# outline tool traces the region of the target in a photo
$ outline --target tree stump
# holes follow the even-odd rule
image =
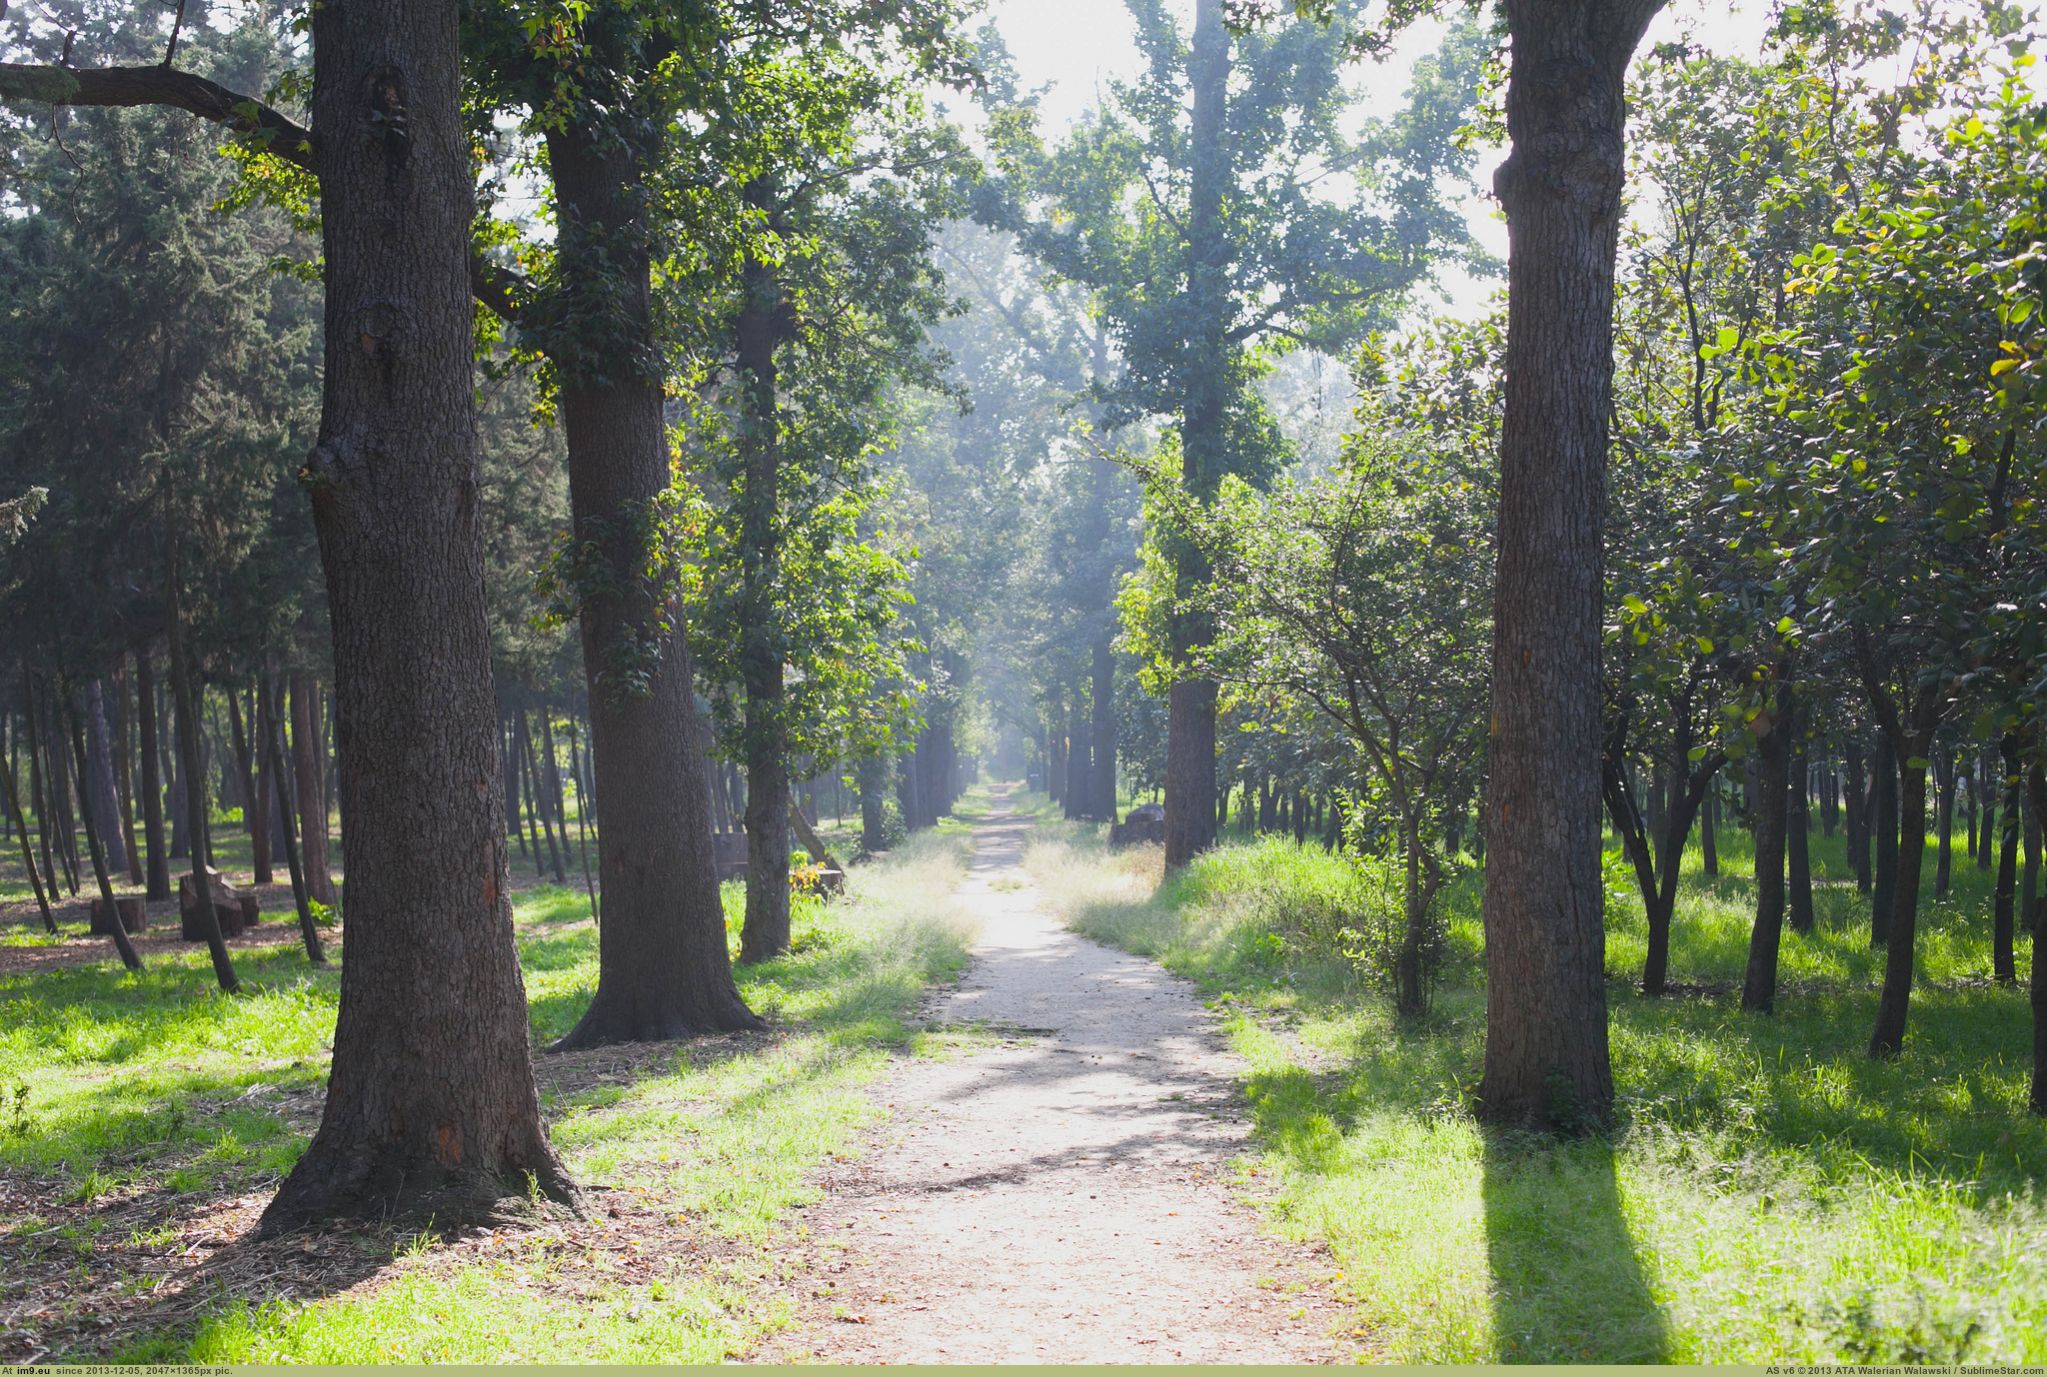
[[[140,896],[116,897],[115,903],[126,931],[131,934],[140,934],[146,931],[149,923],[145,897]],[[111,921],[108,916],[104,899],[94,898],[91,905],[90,932],[94,935],[112,935]]]
[[[205,886],[223,937],[235,937],[257,917],[256,899],[224,881],[217,870],[210,867],[205,871]],[[195,891],[192,875],[188,872],[179,878],[179,896],[181,927],[180,939],[189,942],[205,942],[200,896]]]

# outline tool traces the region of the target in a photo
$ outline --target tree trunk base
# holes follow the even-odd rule
[[[257,1237],[273,1238],[301,1230],[350,1223],[392,1223],[429,1219],[440,1229],[532,1222],[552,1211],[581,1216],[583,1198],[543,1138],[507,1149],[493,1166],[448,1167],[429,1154],[399,1149],[389,1143],[361,1142],[308,1157],[295,1168],[262,1216]]]
[[[602,988],[576,1027],[546,1050],[563,1052],[624,1043],[676,1041],[736,1031],[757,1031],[767,1027],[766,1021],[746,1007],[741,999],[719,1000],[709,1009],[633,1007],[635,1000],[611,997]]]

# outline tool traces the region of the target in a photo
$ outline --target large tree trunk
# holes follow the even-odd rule
[[[592,577],[580,591],[579,621],[590,710],[590,751],[604,814],[599,836],[599,877],[605,905],[598,988],[587,1012],[558,1048],[665,1039],[761,1025],[741,1000],[733,980],[710,835],[706,735],[695,708],[690,656],[679,611],[645,576],[654,559],[648,518],[669,488],[670,467],[660,379],[644,362],[658,356],[651,310],[649,250],[641,236],[644,163],[639,152],[614,135],[573,123],[548,134],[549,162],[562,222],[559,250],[570,306],[580,303],[615,326],[587,353],[557,351],[574,531],[593,564]]]
[[[878,753],[860,760],[855,770],[861,819],[862,850],[871,854],[883,851],[887,846],[885,807],[887,783],[887,760]]]
[[[431,1214],[442,1229],[494,1215],[505,1198],[576,1196],[542,1129],[531,1063],[528,1009],[513,935],[496,753],[473,398],[473,319],[467,270],[474,191],[460,101],[459,7],[448,0],[345,0],[312,9],[314,128],[320,132],[321,221],[326,281],[323,408],[318,445],[305,469],[324,564],[331,620],[348,904],[346,956],[327,1098],[319,1130],[263,1216],[267,1233],[343,1217]]]
[[[1717,827],[1719,807],[1719,788],[1716,780],[1706,796],[1699,816],[1702,872],[1707,878],[1717,878],[1720,872],[1717,847]]]
[[[741,594],[746,610],[741,631],[740,669],[745,691],[744,748],[748,786],[745,825],[748,841],[745,904],[740,960],[751,964],[787,951],[791,940],[788,850],[789,752],[784,693],[784,664],[779,648],[773,603],[779,572],[778,515],[781,447],[776,352],[781,295],[772,267],[750,254],[742,270],[743,299],[736,324],[736,359],[742,398],[739,432],[744,475],[736,498],[741,505]],[[764,212],[769,204],[765,186],[751,181],[745,190],[749,203]]]
[[[146,897],[153,901],[167,900],[171,896],[169,859],[166,845],[160,749],[158,741],[156,701],[153,656],[146,648],[138,648],[135,654],[137,669],[137,717],[139,729],[138,749],[141,758],[144,837],[147,853]]]
[[[1758,807],[1756,811],[1754,869],[1756,912],[1745,975],[1742,1008],[1751,1012],[1773,1012],[1785,905],[1785,860],[1791,750],[1795,712],[1789,685],[1780,685],[1777,694],[1776,717],[1758,750]]]
[[[317,703],[318,687],[312,673],[301,670],[289,676],[294,791],[298,805],[302,861],[309,893],[312,899],[330,907],[336,900],[328,855],[328,813],[324,791],[323,755]]]
[[[1193,500],[1206,503],[1214,497],[1229,466],[1225,420],[1228,395],[1227,287],[1230,247],[1223,211],[1231,165],[1226,141],[1230,46],[1224,0],[1197,0],[1188,72],[1192,104],[1190,123],[1190,195],[1187,219],[1187,329],[1181,423],[1182,479]],[[1218,690],[1214,681],[1178,677],[1169,690],[1165,801],[1165,866],[1179,868],[1214,844],[1217,830],[1216,725]],[[1169,625],[1169,652],[1183,674],[1192,654],[1209,641],[1213,630],[1207,615],[1175,610]],[[1212,575],[1207,558],[1191,540],[1171,540],[1177,599],[1192,598]]]
[[[1625,72],[1634,47],[1661,0],[1506,0],[1512,55],[1506,106],[1512,152],[1494,178],[1509,227],[1509,312],[1502,440],[1486,824],[1487,1034],[1479,1111],[1493,1123],[1570,1129],[1605,1121],[1613,1099],[1605,1000],[1600,818],[1602,539],[1616,242],[1625,164]]]

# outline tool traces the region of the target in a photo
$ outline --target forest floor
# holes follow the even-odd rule
[[[1261,1230],[1237,1170],[1250,1136],[1234,1059],[1192,987],[1148,961],[1071,934],[1041,906],[1020,865],[1030,820],[1008,810],[999,792],[989,819],[974,830],[975,859],[957,897],[982,934],[965,977],[924,1012],[927,1029],[970,1028],[998,1037],[954,1058],[902,1060],[883,1088],[893,1112],[879,1148],[824,1170],[825,1199],[803,1212],[798,1323],[759,1355],[763,1360],[896,1363],[1073,1362],[1314,1362],[1342,1357],[1332,1333],[1342,1317],[1328,1290],[1333,1266],[1326,1249],[1284,1242]]]

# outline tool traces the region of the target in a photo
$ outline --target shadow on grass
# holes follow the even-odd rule
[[[1621,1205],[1614,1148],[1602,1140],[1559,1142],[1502,1132],[1485,1137],[1481,1191],[1491,1280],[1495,1344],[1500,1360],[1643,1364],[1669,1361],[1669,1330],[1662,1310],[1656,1302]]]

